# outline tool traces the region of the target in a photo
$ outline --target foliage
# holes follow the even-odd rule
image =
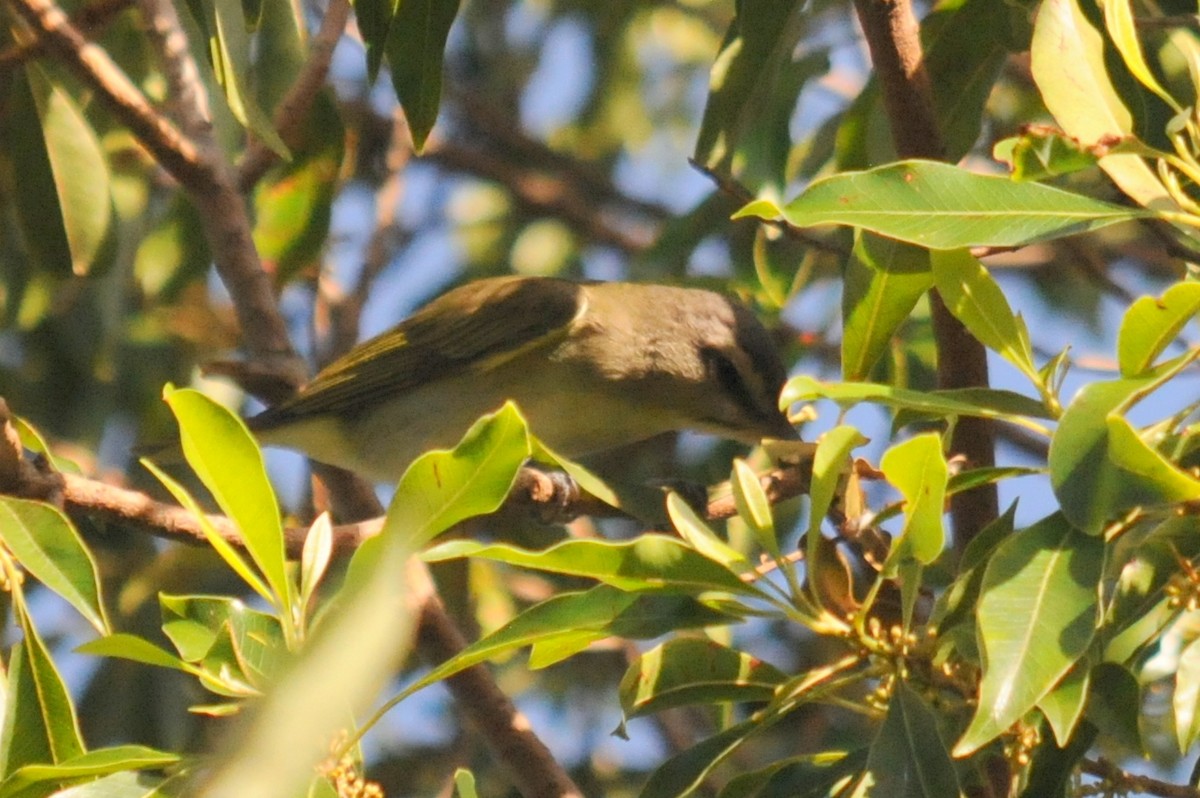
[[[30,498],[0,497],[0,580],[14,634],[3,650],[0,796],[346,794],[362,771],[386,773],[403,755],[386,749],[391,719],[428,695],[423,689],[487,662],[550,717],[590,728],[620,712],[618,733],[653,743],[607,767],[590,735],[572,755],[578,779],[596,794],[767,796],[1081,795],[1106,789],[1171,794],[1170,773],[1200,742],[1200,557],[1195,328],[1200,292],[1192,278],[1200,223],[1200,34],[1174,7],[1123,0],[946,0],[921,21],[934,113],[952,163],[898,157],[885,137],[886,81],[846,68],[851,3],[459,4],[450,0],[353,4],[362,45],[351,89],[316,92],[296,140],[272,117],[312,48],[288,4],[197,0],[180,6],[226,168],[258,147],[289,158],[253,186],[254,237],[283,307],[318,341],[314,361],[343,346],[395,279],[432,284],[502,271],[718,282],[776,321],[788,358],[802,364],[779,398],[815,442],[805,502],[773,503],[761,449],[729,466],[728,448],[677,467],[713,482],[735,512],[722,530],[675,492],[664,501],[672,532],[602,528],[622,538],[569,537],[527,524],[438,541],[448,528],[498,509],[526,459],[557,465],[512,404],[481,420],[454,451],[427,453],[399,481],[381,533],[340,563],[328,515],[311,522],[298,563],[287,560],[286,525],[267,462],[240,420],[198,390],[166,390],[187,460],[207,495],[146,461],[162,488],[200,521],[211,554],[167,546]],[[156,392],[234,340],[228,304],[204,279],[220,241],[205,224],[205,193],[167,185],[141,135],[57,56],[30,54],[36,34],[11,0],[0,9],[0,264],[4,271],[0,391],[20,414],[26,447],[114,465],[110,440],[136,421],[152,439],[170,425]],[[417,622],[410,557],[430,563],[460,618],[482,630],[461,652],[420,672],[407,659]],[[387,782],[396,795],[454,785],[459,796],[500,794],[504,777],[423,728],[411,777]],[[156,98],[180,88],[124,3],[94,37],[136,88]],[[931,292],[992,357],[993,385],[939,390]],[[1017,502],[971,539],[946,525],[946,501],[998,485]],[[1007,441],[999,467],[962,463],[948,443],[962,418],[988,419]],[[673,139],[719,184],[701,198],[683,196],[686,168],[658,164]],[[583,88],[557,85],[555,37],[588,50]],[[76,650],[103,663],[90,679],[64,667],[82,633],[53,616],[56,595],[94,637]],[[404,123],[392,135],[368,91],[385,64]],[[132,720],[152,690],[187,695],[180,707],[143,728]],[[1137,780],[1110,764],[1124,756],[1154,758],[1157,778]],[[448,270],[416,268],[438,235]],[[604,487],[578,464],[556,463],[600,495]],[[377,230],[361,223],[365,192],[378,208]],[[215,759],[201,759],[200,733],[218,739]],[[1073,356],[1105,346],[1100,370]],[[215,506],[237,535],[202,515]],[[421,211],[396,205],[405,185]]]

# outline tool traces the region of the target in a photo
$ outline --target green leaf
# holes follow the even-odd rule
[[[69,602],[100,634],[107,634],[110,629],[101,595],[98,569],[89,551],[67,517],[54,507],[42,503],[0,496],[0,539],[28,572],[44,585]]]
[[[932,13],[921,23],[923,33],[936,24],[935,38],[926,46],[923,59],[929,75],[933,102],[948,161],[956,161],[971,150],[987,117],[985,108],[1000,70],[1011,52],[1025,51],[1028,45],[1010,30],[1017,25],[1015,9],[1004,3],[997,3],[992,0],[967,0],[950,6],[942,14]]]
[[[740,574],[752,572],[754,568],[745,555],[725,542],[702,520],[685,500],[673,491],[667,497],[666,506],[672,525],[684,541],[702,555]]]
[[[639,794],[639,798],[681,798],[692,794],[710,773],[745,742],[748,738],[764,729],[766,725],[758,720],[752,719],[734,725],[674,756],[655,770]]]
[[[1113,84],[1105,46],[1105,38],[1096,21],[1088,18],[1078,0],[1045,0],[1038,9],[1030,51],[1032,73],[1044,103],[1064,130],[1087,146],[1135,135],[1133,114]],[[1140,155],[1129,153],[1114,153],[1101,158],[1098,163],[1122,190],[1144,207],[1174,211],[1177,207],[1154,171]],[[1071,64],[1071,70],[1064,69],[1063,64]]]
[[[863,748],[849,752],[831,751],[813,755],[780,759],[759,770],[742,773],[731,779],[719,794],[719,798],[826,798],[838,794],[838,789],[863,768],[867,757],[867,749]]]
[[[1022,319],[1014,314],[999,286],[979,261],[967,251],[961,250],[930,252],[933,274],[938,290],[950,312],[964,324],[973,337],[1002,356],[1036,382],[1038,377],[1029,343],[1028,332]]]
[[[1090,684],[1090,668],[1087,659],[1081,659],[1056,686],[1036,704],[1045,716],[1053,731],[1055,739],[1060,748],[1067,746],[1083,713]]]
[[[181,671],[193,674],[197,673],[196,669],[180,659],[141,637],[126,633],[116,633],[84,643],[76,648],[76,652],[91,655],[118,658]]]
[[[860,172],[845,172],[817,180],[783,209],[784,218],[793,225],[804,227],[833,224],[854,226],[932,249],[954,249],[977,246],[1022,246],[1104,227],[1115,223],[1150,216],[1147,212],[1125,208],[1036,183],[1018,183],[1004,177],[974,173],[945,163],[913,160],[895,163]],[[734,218],[756,215],[771,219],[756,202],[740,210]]]
[[[26,788],[43,782],[63,782],[106,775],[118,772],[145,769],[160,769],[180,761],[180,755],[138,745],[125,745],[91,751],[56,764],[25,765],[0,783],[0,798],[11,798],[23,794]]]
[[[181,797],[187,794],[187,785],[184,779],[177,777],[170,779],[164,779],[158,776],[141,772],[130,772],[126,771],[112,774],[56,792],[52,798],[172,798]]]
[[[1017,503],[1015,500],[1004,513],[990,523],[968,543],[959,564],[958,576],[937,599],[929,621],[944,636],[954,625],[970,623],[973,637],[976,608],[988,560],[999,545],[1013,534]]]
[[[1094,725],[1084,722],[1063,749],[1046,740],[1033,751],[1024,790],[1020,798],[1045,798],[1071,795],[1067,788],[1073,788],[1076,782],[1078,762],[1087,754],[1097,737],[1097,731]]]
[[[845,322],[841,348],[843,379],[851,381],[864,380],[879,359],[887,350],[900,327],[908,318],[914,306],[934,284],[927,250],[865,232],[857,235],[853,252],[845,267],[842,307]]]
[[[1145,296],[1138,298],[1127,310],[1122,320],[1118,335],[1117,352],[1122,376],[1129,378],[1143,376],[1153,365],[1155,360],[1176,338],[1184,326],[1200,312],[1200,282],[1179,282],[1167,289],[1160,298]]]
[[[1140,721],[1143,716],[1144,704],[1138,679],[1126,668],[1113,663],[1101,663],[1092,670],[1090,688],[1085,714],[1087,721],[1096,726],[1105,739],[1128,750],[1145,750],[1140,727]]]
[[[393,702],[470,667],[514,650],[566,638],[576,645],[581,635],[591,635],[595,641],[614,635],[638,639],[648,639],[685,628],[695,628],[729,622],[734,616],[717,611],[687,596],[649,595],[623,592],[606,584],[581,593],[562,593],[530,608],[495,632],[474,643],[403,691]]]
[[[173,303],[187,286],[204,279],[213,261],[204,231],[203,223],[191,202],[183,192],[175,194],[157,225],[142,236],[137,248],[133,267],[140,289],[150,297],[166,304]]]
[[[1016,135],[997,142],[993,148],[993,159],[1009,164],[1012,179],[1018,181],[1037,181],[1075,172],[1095,166],[1098,162],[1098,155],[1092,149],[1085,147],[1076,139],[1067,135],[1056,129],[1043,126],[1028,126]]]
[[[1200,737],[1200,697],[1200,638],[1190,642],[1179,656],[1172,699],[1176,734],[1180,752],[1185,754]]]
[[[405,113],[416,151],[420,154],[436,120],[441,94],[444,50],[447,37],[458,10],[459,0],[404,0],[396,4],[394,16],[388,28],[386,50],[391,70],[393,85]]]
[[[0,777],[7,778],[25,765],[59,763],[81,755],[85,751],[73,703],[64,683],[39,633],[21,605],[16,612],[25,639],[13,647],[8,664],[8,690],[3,727],[0,731]]]
[[[787,93],[780,90],[794,67],[792,60],[797,41],[802,30],[795,0],[744,0],[736,6],[736,14],[727,31],[710,74],[709,91],[693,157],[695,161],[711,169],[731,174],[738,147],[760,130],[777,106],[794,108],[797,94],[804,80],[795,81],[799,85],[787,85]],[[800,71],[802,77],[815,69]]]
[[[645,652],[630,666],[620,684],[619,693],[622,709],[627,719],[652,714],[669,708],[687,705],[770,700],[778,686],[786,681],[786,675],[772,666],[748,654],[702,638],[677,638]]]
[[[371,84],[375,83],[384,55],[389,31],[400,0],[353,0],[355,18],[365,47],[367,59],[368,79]]]
[[[211,675],[227,671],[244,674],[250,683],[257,686],[266,684],[279,672],[285,660],[286,650],[280,620],[273,615],[250,609],[240,600],[222,597],[190,596],[160,595],[164,632],[186,661],[201,664]]]
[[[1100,0],[1107,30],[1111,39],[1120,53],[1125,65],[1138,81],[1170,106],[1177,113],[1182,110],[1171,95],[1162,87],[1146,62],[1137,35],[1132,7],[1129,0]]]
[[[452,540],[424,552],[423,558],[430,562],[469,557],[496,561],[563,574],[592,578],[626,591],[656,591],[660,590],[691,591],[717,590],[758,596],[758,590],[746,583],[733,571],[673,537],[650,533],[628,541],[587,540],[568,540],[541,551],[533,551],[506,544],[486,544],[471,540]]]
[[[338,176],[343,156],[344,128],[335,102],[328,90],[316,93],[310,112],[301,129],[302,138],[290,162],[274,167],[257,186],[254,195],[255,222],[253,237],[265,267],[272,273],[277,284],[282,284],[301,272],[315,267],[327,244],[333,199],[339,187]]]
[[[731,477],[731,486],[739,518],[750,528],[762,549],[778,561],[782,557],[770,503],[757,474],[742,458],[736,458],[733,463],[733,473]]]
[[[1105,549],[1101,541],[1073,529],[1062,514],[1054,514],[1006,540],[992,556],[986,570],[978,610],[978,634],[984,650],[984,671],[978,707],[969,727],[955,747],[955,756],[965,756],[999,736],[1048,694],[1087,649],[1095,633],[1099,586]]]
[[[198,11],[197,18],[204,21],[208,43],[208,49],[213,71],[233,116],[274,152],[286,160],[291,157],[288,148],[279,136],[270,118],[258,104],[249,78],[256,72],[250,60],[250,40],[239,0],[194,0],[192,8]]]
[[[389,507],[381,538],[398,537],[419,547],[462,520],[496,511],[506,498],[520,467],[529,456],[531,448],[526,422],[512,402],[508,402],[499,410],[483,417],[472,426],[453,450],[427,452],[411,464],[402,477]]]
[[[187,492],[185,488],[146,458],[142,458],[139,462],[163,484],[176,500],[196,518],[205,537],[214,550],[235,573],[269,605],[276,600],[271,591],[250,565],[234,547],[231,543],[223,538],[195,499]]]
[[[903,681],[898,681],[885,718],[870,749],[866,767],[865,780],[854,795],[905,798],[942,798],[960,795],[960,788],[953,762],[938,731],[938,716],[925,700]]]
[[[242,420],[200,392],[190,389],[175,390],[168,387],[163,396],[179,422],[184,454],[189,464],[212,494],[224,513],[237,525],[247,550],[271,587],[279,607],[290,613],[295,589],[287,572],[282,523],[276,498],[267,476],[261,452]]]
[[[459,768],[455,771],[454,778],[456,798],[478,798],[474,776],[471,771],[464,768]]]
[[[1098,534],[1107,522],[1138,506],[1171,504],[1200,496],[1200,482],[1176,467],[1147,445],[1118,411],[1134,398],[1155,386],[1157,378],[1142,378],[1093,383],[1084,387],[1068,407],[1052,439],[1048,458],[1052,486],[1065,514],[1072,524],[1091,534]]]
[[[808,375],[802,374],[791,378],[784,386],[780,401],[781,406],[786,407],[796,402],[827,399],[847,407],[863,402],[871,402],[885,405],[899,411],[909,411],[927,416],[938,417],[973,416],[1001,419],[1029,427],[1026,417],[1037,411],[1037,417],[1046,418],[1049,414],[1040,403],[1012,392],[978,389],[923,392],[874,383],[852,383],[822,382]],[[1044,432],[1039,425],[1034,427],[1040,432]]]
[[[847,425],[840,425],[821,436],[814,456],[810,486],[810,512],[809,527],[806,533],[806,556],[809,572],[813,574],[820,573],[822,569],[834,565],[822,563],[824,549],[821,544],[821,524],[834,500],[841,477],[848,465],[850,453],[853,449],[866,443],[867,439],[855,428]],[[814,596],[817,582],[810,579],[810,583],[814,588]]]
[[[28,63],[11,79],[7,107],[0,117],[0,145],[8,154],[17,188],[11,198],[25,246],[40,269],[60,276],[101,273],[115,255],[114,220],[110,171],[98,137],[76,103],[37,63]]]
[[[935,433],[925,433],[890,448],[882,457],[880,466],[886,477],[905,497],[905,526],[888,559],[896,561],[911,558],[923,564],[930,564],[940,555],[945,543],[945,533],[942,520],[948,476],[948,467],[943,454],[940,436]]]

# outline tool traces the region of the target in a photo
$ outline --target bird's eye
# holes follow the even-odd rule
[[[742,408],[757,411],[756,405],[753,394],[743,380],[741,374],[731,360],[720,351],[711,348],[703,350],[703,357],[710,375],[714,377],[726,395],[730,397]]]

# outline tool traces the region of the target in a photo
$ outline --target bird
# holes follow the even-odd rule
[[[293,397],[249,419],[249,427],[265,445],[293,448],[320,462],[345,468],[376,481],[396,481],[416,458],[428,450],[451,448],[478,418],[512,400],[523,413],[533,433],[555,452],[574,460],[672,431],[687,429],[753,444],[765,438],[792,440],[799,437],[778,403],[787,372],[768,332],[747,307],[719,293],[703,289],[646,283],[576,281],[560,278],[509,275],[469,281],[434,300],[391,329],[360,344],[322,370]]]

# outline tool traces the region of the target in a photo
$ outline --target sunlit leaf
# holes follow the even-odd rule
[[[1012,311],[1002,291],[981,263],[966,250],[932,251],[930,258],[937,287],[947,307],[967,328],[973,337],[1002,356],[1027,375],[1035,378],[1037,373],[1023,320]]]
[[[1067,746],[1083,714],[1090,683],[1090,669],[1086,659],[1081,659],[1068,673],[1061,682],[1057,685],[1038,702],[1037,706],[1044,714],[1054,734],[1055,740],[1061,748]]]
[[[265,577],[281,606],[290,610],[294,588],[287,572],[282,523],[275,495],[267,476],[261,452],[242,420],[197,390],[166,390],[163,395],[179,422],[183,449],[188,462],[228,517],[236,523],[246,548]]]
[[[180,755],[138,745],[125,745],[91,751],[56,764],[26,765],[18,770],[0,784],[0,798],[30,794],[25,790],[32,785],[48,782],[56,783],[106,775],[123,771],[147,769],[160,769],[176,763],[181,759]]]
[[[434,547],[422,556],[431,562],[467,557],[491,560],[558,573],[593,578],[627,591],[670,589],[684,591],[722,590],[737,593],[757,594],[757,590],[743,581],[737,574],[675,538],[659,534],[646,534],[629,541],[585,540],[568,540],[541,551],[533,551],[506,544],[488,544],[470,540],[452,540]]]
[[[1101,541],[1073,529],[1061,514],[1055,514],[1012,536],[997,549],[988,563],[977,611],[979,636],[984,650],[984,671],[978,706],[972,722],[954,749],[956,757],[967,755],[998,736],[1037,704],[1061,679],[1086,650],[1095,633],[1099,583],[1103,562],[1104,547]]]
[[[1065,515],[1076,527],[1093,534],[1098,533],[1107,522],[1136,506],[1170,504],[1200,496],[1200,482],[1178,468],[1148,446],[1117,410],[1137,394],[1154,386],[1155,379],[1144,378],[1092,383],[1084,387],[1068,407],[1052,439],[1049,455],[1052,485]]]
[[[9,497],[0,497],[0,538],[25,569],[46,586],[69,602],[102,635],[110,630],[100,590],[99,575],[94,559],[70,521],[62,512],[50,505]]]
[[[1200,283],[1180,282],[1170,287],[1158,298],[1147,296],[1140,297],[1129,307],[1122,319],[1118,334],[1117,351],[1122,377],[1140,377],[1153,365],[1155,360],[1176,338],[1185,325],[1200,312]]]
[[[783,218],[799,227],[835,224],[853,226],[933,249],[953,249],[980,246],[1022,246],[1099,228],[1149,215],[1143,211],[1118,206],[1037,183],[1017,183],[1005,177],[980,174],[939,162],[904,161],[861,172],[846,172],[817,180],[783,209]],[[772,219],[757,206],[747,206],[734,217],[756,215]]]
[[[910,557],[923,564],[929,564],[939,556],[945,544],[945,532],[942,521],[948,476],[948,467],[942,451],[941,437],[935,433],[925,433],[892,447],[881,457],[880,466],[889,481],[896,486],[905,499],[905,524],[900,538],[895,544],[895,557],[901,559]]]
[[[1077,0],[1045,0],[1037,12],[1031,49],[1031,70],[1042,100],[1066,133],[1080,140],[1086,146],[1135,134],[1133,113],[1113,84],[1103,35],[1098,18],[1089,18]],[[1101,158],[1099,164],[1123,191],[1143,206],[1172,211],[1177,207],[1152,168],[1138,154],[1116,153]]]

